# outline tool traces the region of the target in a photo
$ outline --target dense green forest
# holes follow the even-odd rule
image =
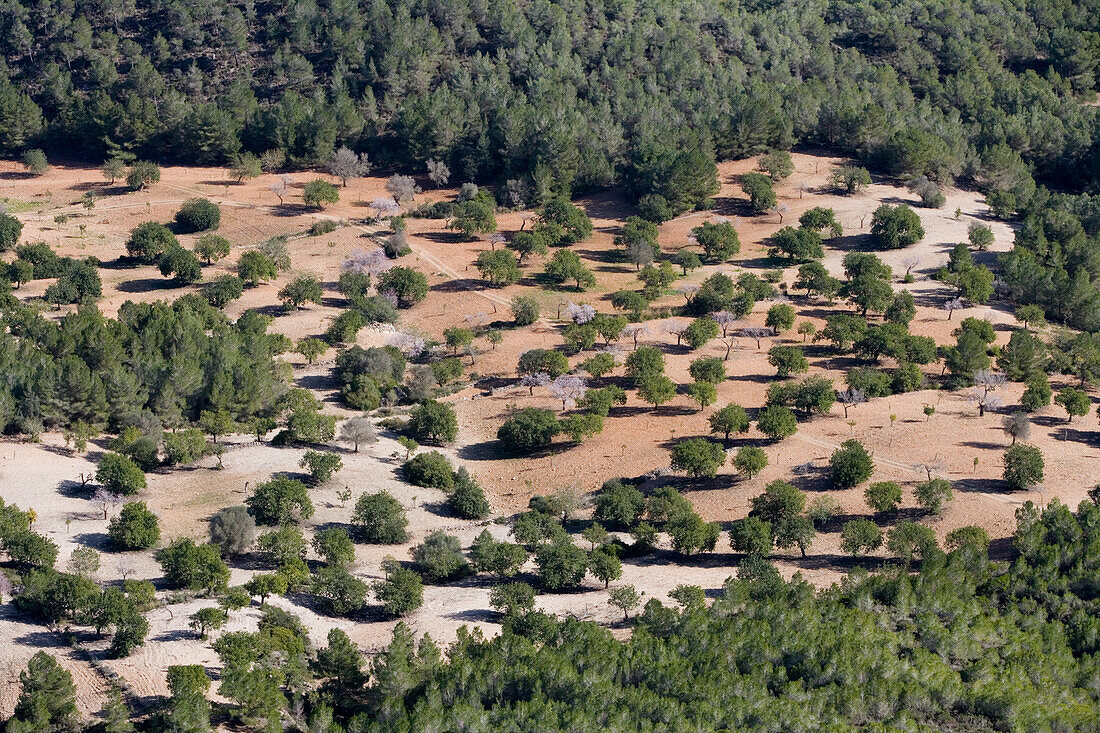
[[[368,663],[343,630],[330,631],[325,647],[314,650],[298,618],[268,605],[256,632],[227,632],[212,643],[225,667],[216,682],[198,665],[173,666],[167,670],[172,696],[149,711],[148,730],[207,731],[212,719],[270,731],[289,729],[389,733],[395,731],[833,731],[1086,731],[1100,727],[1100,605],[1096,583],[1100,553],[1100,505],[1084,500],[1075,514],[1055,500],[1041,511],[1029,502],[1017,512],[1016,559],[1010,564],[991,563],[978,536],[961,539],[950,554],[932,553],[916,574],[902,564],[871,576],[859,568],[832,588],[817,592],[798,576],[785,582],[772,564],[750,556],[708,605],[703,588],[682,585],[671,594],[677,602],[652,598],[632,620],[634,635],[624,643],[596,623],[557,618],[531,609],[531,598],[505,607],[504,632],[490,641],[467,631],[444,653],[428,636],[418,641],[402,623],[388,648]],[[76,730],[79,726],[71,677],[42,651],[22,678],[23,691],[7,731]],[[129,731],[126,701],[114,696],[105,711],[105,730]],[[212,707],[206,696],[214,686],[230,702]]]
[[[1096,0],[871,2],[804,0],[797,2],[578,2],[289,0],[250,2],[160,0],[4,0],[0,5],[0,151],[10,155],[37,144],[56,154],[99,162],[113,156],[153,157],[195,164],[223,164],[240,152],[281,151],[291,167],[322,163],[343,143],[367,154],[378,166],[424,171],[428,160],[444,161],[457,179],[504,183],[515,200],[524,200],[554,187],[580,190],[622,181],[644,194],[661,188],[688,154],[734,158],[798,144],[838,149],[885,173],[945,180],[962,178],[1004,195],[1009,209],[1025,202],[1034,190],[1032,177],[1080,191],[1100,178],[1100,114],[1081,102],[1094,97],[1100,46]]]

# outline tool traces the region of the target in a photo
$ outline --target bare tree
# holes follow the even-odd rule
[[[775,335],[774,334],[774,329],[770,328],[763,328],[755,327],[751,328],[741,329],[741,335],[747,337],[755,339],[757,349],[761,349],[761,339]]]
[[[849,409],[858,405],[866,401],[866,397],[862,390],[856,389],[850,389],[842,391],[838,391],[837,396],[838,401],[842,404],[844,411],[844,416],[847,420]]]
[[[103,513],[103,519],[106,520],[111,509],[120,505],[125,500],[122,495],[108,491],[101,487],[96,490],[93,496],[92,500]]]
[[[941,307],[948,312],[948,320],[951,320],[955,310],[963,309],[965,305],[964,301],[960,298],[953,298],[945,302]]]
[[[524,375],[520,380],[520,384],[529,388],[529,392],[533,397],[533,391],[536,386],[543,386],[549,384],[551,380],[548,374],[541,372]]]
[[[778,215],[780,224],[784,223],[783,222],[784,216],[789,210],[789,206],[784,203],[779,203],[769,209],[769,213],[773,213]]]
[[[488,241],[490,242],[491,248],[495,250],[497,246],[503,244],[507,239],[504,234],[497,232],[489,235]]]
[[[287,192],[292,181],[289,176],[281,175],[277,181],[269,185],[269,189],[279,198],[280,205],[284,204],[284,197]]]
[[[699,290],[701,286],[686,283],[678,285],[675,289],[675,291],[683,295],[685,298],[686,303],[690,303],[692,299]]]
[[[377,212],[375,218],[382,218],[388,216],[392,216],[399,213],[400,207],[394,198],[387,197],[378,197],[371,200],[369,207],[373,209]]]
[[[566,308],[566,314],[575,324],[582,325],[588,323],[595,317],[596,313],[594,307],[588,304],[577,304],[570,301]]]
[[[377,432],[370,420],[364,417],[356,417],[344,421],[341,425],[339,440],[353,444],[355,453],[358,453],[360,444],[370,444],[377,441]]]
[[[426,343],[424,338],[407,332],[397,332],[387,340],[387,345],[393,346],[403,353],[406,357],[415,357],[423,353],[426,347]]]
[[[979,417],[984,416],[985,409],[994,409],[1002,404],[1000,398],[993,393],[1007,382],[1007,376],[1002,372],[997,372],[983,368],[975,373],[974,378],[976,385],[967,399],[978,404],[979,408]]]
[[[553,380],[549,386],[550,393],[556,398],[562,401],[562,410],[574,406],[579,399],[583,397],[588,388],[584,377],[569,375],[562,375]]]
[[[933,461],[925,463],[920,463],[914,464],[913,469],[918,474],[922,473],[926,475],[928,481],[932,480],[933,474],[943,473],[946,469],[946,464],[942,461],[938,459],[934,459]]]
[[[665,327],[666,332],[676,337],[677,346],[680,346],[683,338],[690,327],[690,322],[685,322],[680,321],[667,324]]]
[[[442,161],[431,159],[427,161],[428,177],[437,187],[447,185],[451,174],[449,167]]]
[[[725,338],[729,329],[739,321],[738,316],[731,312],[722,310],[711,314],[711,318],[722,328],[722,337]]]
[[[357,250],[344,260],[341,266],[343,271],[365,273],[374,276],[386,271],[392,267],[393,263],[385,254],[384,249],[376,248],[369,250]]]
[[[404,206],[412,203],[417,193],[420,193],[420,189],[411,176],[403,175],[394,175],[389,178],[385,186],[386,191],[392,195],[394,199],[399,205]]]
[[[1014,446],[1017,440],[1025,441],[1030,438],[1031,424],[1029,416],[1024,411],[1017,411],[1009,415],[1002,418],[1002,429],[1012,440]]]
[[[347,188],[348,178],[359,178],[367,175],[372,167],[366,154],[357,154],[345,145],[333,152],[328,164],[329,173],[342,179],[342,186]]]
[[[633,343],[633,348],[636,350],[638,346],[638,340],[640,337],[648,335],[650,332],[648,325],[644,324],[630,324],[623,329],[622,334],[624,337],[632,339]]]
[[[464,320],[473,331],[478,331],[489,323],[489,318],[488,314],[482,311],[481,311],[464,316]]]

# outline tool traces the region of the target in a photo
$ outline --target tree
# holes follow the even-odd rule
[[[831,474],[831,479],[834,486],[843,489],[852,488],[870,477],[874,470],[874,464],[869,453],[858,440],[851,439],[843,442],[830,458]]]
[[[798,277],[793,286],[798,289],[804,289],[808,295],[814,292],[831,300],[840,290],[841,286],[840,281],[830,275],[827,269],[819,262],[810,262],[800,266],[798,270]]]
[[[483,278],[488,280],[490,284],[496,286],[509,285],[518,281],[522,274],[515,257],[509,250],[492,250],[479,253],[476,261],[476,265]]]
[[[108,491],[115,494],[126,495],[131,495],[146,488],[146,482],[145,475],[133,460],[126,456],[116,453],[106,453],[101,460],[96,471],[96,480]]]
[[[79,726],[79,714],[76,702],[76,689],[70,673],[59,664],[53,656],[43,651],[38,651],[29,659],[26,669],[20,672],[19,677],[21,689],[12,718],[8,723],[8,730],[27,730],[56,731],[77,730]]]
[[[52,568],[56,561],[58,554],[58,547],[53,541],[38,533],[25,529],[18,529],[7,533],[2,542],[3,548],[12,562],[24,569],[39,568]]]
[[[1011,414],[1002,418],[1002,429],[1006,435],[1010,437],[1012,441],[1012,445],[1015,445],[1018,439],[1025,441],[1030,437],[1031,425],[1030,419],[1026,413],[1021,411],[1016,411]]]
[[[984,528],[972,525],[957,528],[946,535],[946,545],[949,550],[956,551],[969,547],[976,549],[983,553],[987,552],[991,541],[989,534]]]
[[[801,349],[795,346],[773,346],[768,353],[768,362],[777,369],[777,377],[782,378],[788,377],[792,374],[802,373],[808,370],[809,365]]]
[[[545,255],[548,251],[548,245],[545,237],[532,231],[520,231],[515,234],[511,240],[507,242],[506,246],[511,250],[517,253],[518,257],[518,264],[522,265],[528,256],[535,254],[540,255]]]
[[[226,239],[217,235],[208,234],[198,239],[194,247],[194,251],[196,255],[205,261],[208,265],[229,255],[231,248],[230,242]]]
[[[533,324],[539,319],[540,313],[540,308],[536,299],[530,296],[515,296],[511,301],[510,306],[516,326],[524,326]]]
[[[545,590],[556,591],[575,586],[580,583],[585,574],[587,566],[587,556],[584,550],[574,545],[567,536],[550,543],[541,545],[537,550],[535,560],[538,567],[538,575],[539,583]]]
[[[402,206],[407,206],[413,202],[416,194],[420,192],[420,189],[411,176],[403,175],[393,175],[387,181],[385,185],[385,189],[393,198],[396,202]]]
[[[515,582],[497,586],[490,591],[490,606],[507,617],[512,617],[527,613],[534,609],[535,591],[528,583]]]
[[[398,544],[406,541],[408,522],[404,508],[398,500],[384,490],[374,494],[364,494],[360,496],[352,516],[352,520],[362,541],[375,544]]]
[[[889,532],[886,543],[888,550],[907,564],[917,557],[923,560],[927,560],[939,552],[934,532],[931,528],[909,521],[901,521]]]
[[[766,556],[771,554],[773,546],[773,531],[770,523],[754,516],[750,516],[733,522],[730,529],[730,546],[735,551],[750,555]]]
[[[503,579],[515,575],[528,558],[527,552],[522,546],[507,542],[495,540],[487,530],[483,530],[471,545],[470,554],[474,569],[478,572],[487,572],[492,573]]]
[[[843,233],[843,228],[837,219],[833,209],[822,207],[813,207],[802,214],[799,219],[800,228],[819,233],[827,228],[832,237],[840,237]]]
[[[751,479],[762,471],[768,464],[767,454],[760,448],[753,446],[742,446],[735,455],[732,462],[736,470],[748,479]]]
[[[704,438],[690,438],[676,444],[671,451],[671,464],[673,469],[683,472],[694,478],[705,477],[714,478],[718,468],[725,462],[725,453],[720,445]]]
[[[1033,412],[1050,404],[1053,393],[1046,373],[1038,372],[1028,380],[1027,387],[1021,398],[1021,404],[1028,412]]]
[[[1066,387],[1058,391],[1060,392],[1054,397],[1054,402],[1062,406],[1067,411],[1067,422],[1072,422],[1073,416],[1082,416],[1087,415],[1091,407],[1091,401],[1086,391],[1071,387]]]
[[[254,288],[260,281],[273,280],[278,277],[278,271],[273,261],[259,250],[249,250],[241,254],[237,264],[237,273],[240,279]]]
[[[914,491],[918,505],[935,515],[942,513],[944,504],[952,499],[953,495],[950,482],[941,478],[935,478],[919,484]]]
[[[694,319],[687,327],[683,333],[684,340],[691,349],[698,349],[712,339],[717,337],[719,333],[719,326],[713,319],[706,317]]]
[[[869,310],[885,311],[892,302],[893,292],[889,282],[891,271],[876,255],[870,253],[850,252],[844,258],[845,273],[848,279],[842,288],[842,294],[861,310],[861,315],[865,317]]]
[[[189,538],[181,538],[155,553],[154,557],[161,565],[166,580],[170,587],[215,592],[226,587],[229,577],[229,570],[221,558],[219,548],[212,544],[197,545]]]
[[[133,714],[130,708],[123,699],[120,689],[116,686],[112,686],[108,692],[108,697],[103,709],[104,720],[103,727],[104,733],[133,733],[135,727],[130,719]]]
[[[757,419],[757,429],[773,440],[778,440],[794,434],[797,430],[797,419],[790,409],[776,405],[770,405],[759,412]]]
[[[256,522],[245,506],[234,506],[221,509],[211,518],[209,531],[211,542],[218,547],[223,557],[232,557],[246,551],[252,544],[255,538]]]
[[[971,245],[975,247],[980,251],[986,250],[994,241],[994,236],[989,226],[975,221],[972,221],[968,227],[968,238]]]
[[[221,211],[217,204],[205,198],[192,198],[185,201],[174,217],[179,231],[186,234],[217,229],[220,224]]]
[[[874,482],[866,489],[864,494],[866,502],[877,512],[884,513],[896,511],[902,499],[902,489],[895,481]]]
[[[780,181],[790,176],[794,171],[794,165],[789,152],[782,150],[774,150],[760,157],[758,161],[758,169],[768,174],[772,181]]]
[[[859,192],[865,185],[870,185],[871,181],[870,175],[866,168],[858,167],[853,167],[847,166],[834,169],[831,174],[831,183],[833,187],[840,190],[844,193],[850,195]]]
[[[724,434],[724,440],[728,442],[733,432],[743,433],[748,431],[750,425],[748,415],[740,405],[729,404],[711,414],[708,420],[711,432]]]
[[[366,154],[357,154],[346,146],[342,146],[334,151],[328,163],[328,169],[331,174],[342,179],[342,187],[347,187],[348,178],[359,178],[367,175],[372,167]]]
[[[754,516],[770,523],[773,527],[800,515],[805,507],[806,495],[787,482],[780,480],[776,480],[769,483],[765,488],[764,493],[752,498],[752,509],[749,516]]]
[[[370,444],[377,441],[377,432],[368,418],[358,417],[342,421],[340,429],[339,440],[352,443],[354,452],[358,454],[360,444]]]
[[[1044,482],[1044,463],[1043,456],[1039,448],[1026,444],[1018,443],[1005,451],[1003,462],[1004,466],[1003,477],[1010,490],[1024,490]]]
[[[160,181],[161,175],[160,167],[155,163],[147,161],[137,161],[131,167],[126,177],[126,181],[129,188],[134,191],[141,190],[152,184]]]
[[[687,391],[689,396],[694,402],[699,404],[701,410],[717,401],[717,389],[714,384],[707,382],[697,382],[688,385]]]
[[[317,277],[309,275],[295,277],[278,292],[279,299],[283,301],[284,310],[290,311],[300,308],[306,303],[310,302],[321,305],[323,294],[321,284]]]
[[[546,447],[560,431],[559,421],[553,411],[539,408],[525,408],[510,418],[498,429],[497,436],[506,450],[519,453],[529,453]]]
[[[733,225],[727,221],[705,222],[699,226],[692,229],[691,233],[696,242],[704,251],[705,258],[712,262],[721,262],[729,260],[739,253],[740,247],[739,237]]]
[[[788,330],[793,326],[796,314],[793,306],[785,303],[777,303],[770,307],[767,313],[765,324],[767,327],[772,328],[779,332]]]
[[[623,611],[624,615],[624,621],[629,621],[631,611],[638,607],[641,601],[640,596],[633,585],[625,585],[612,590],[609,597],[609,604]]]
[[[266,605],[266,599],[271,595],[281,595],[287,592],[288,588],[287,580],[282,574],[276,573],[270,573],[266,574],[255,574],[245,585],[246,591],[252,595],[259,597],[261,606]]]
[[[841,537],[841,547],[844,552],[854,556],[858,556],[875,550],[883,545],[883,535],[881,529],[873,522],[867,519],[860,518],[846,522],[842,528]]]
[[[488,516],[491,511],[491,506],[485,495],[484,491],[474,478],[464,468],[460,468],[455,475],[455,487],[447,499],[448,506],[456,516],[466,519],[479,519]]]
[[[189,626],[198,633],[203,640],[207,639],[210,631],[219,629],[225,624],[225,616],[223,612],[217,608],[213,607],[204,607],[189,616]]]
[[[778,253],[786,255],[791,262],[821,259],[824,255],[821,235],[816,230],[803,228],[796,229],[788,226],[778,231],[773,237],[772,241],[774,246],[772,252],[773,256]]]
[[[168,667],[167,674],[168,685],[171,695],[167,717],[170,728],[181,733],[205,733],[210,730],[210,703],[205,697],[211,683],[203,665],[173,665]]]
[[[6,251],[15,249],[23,228],[23,223],[14,216],[0,211],[0,251]]]
[[[337,526],[319,531],[315,534],[312,543],[314,549],[325,561],[329,566],[347,567],[355,561],[355,552],[354,545],[347,531]]]
[[[562,284],[570,280],[575,281],[577,290],[582,291],[586,288],[595,285],[595,277],[584,265],[577,254],[570,250],[558,250],[546,264],[545,271],[547,278],[556,283]]]
[[[757,173],[746,173],[741,176],[741,188],[748,197],[753,212],[758,214],[766,212],[777,204],[777,199],[770,177]]]
[[[126,173],[126,169],[125,162],[119,158],[115,157],[107,160],[100,166],[100,171],[106,180],[113,185],[116,181],[125,177]]]
[[[547,202],[540,211],[533,230],[540,236],[545,238],[554,246],[567,246],[586,240],[593,232],[593,225],[585,211],[569,202],[566,197],[556,197]]]
[[[202,295],[210,305],[216,308],[222,308],[242,296],[244,283],[241,278],[233,275],[220,275],[205,283],[202,289]]]
[[[176,284],[181,285],[192,284],[202,279],[202,270],[198,259],[194,253],[177,246],[170,248],[161,254],[158,260],[158,267],[163,277],[173,276]]]
[[[469,566],[462,554],[460,541],[455,537],[440,530],[435,530],[428,535],[421,544],[413,548],[412,556],[418,570],[426,582],[433,583],[445,582],[466,575],[469,571]]]
[[[115,547],[124,550],[134,550],[147,549],[156,545],[160,538],[160,530],[158,516],[148,509],[144,502],[129,502],[124,505],[119,514],[111,519],[108,529],[108,536]]]
[[[1030,330],[1031,327],[1042,328],[1046,323],[1045,313],[1042,307],[1034,304],[1027,304],[1017,307],[1015,313],[1015,319],[1023,323],[1024,330]]]
[[[252,495],[245,500],[246,505],[258,524],[279,525],[310,518],[314,512],[314,508],[305,485],[300,481],[284,476],[278,476],[257,485]]]
[[[652,405],[655,409],[671,400],[676,395],[676,385],[672,380],[663,375],[654,375],[646,378],[638,385],[638,396],[644,401]]]
[[[157,262],[161,255],[170,250],[181,249],[178,241],[175,236],[167,227],[155,222],[144,222],[131,231],[130,236],[126,243],[127,256],[149,263]]]
[[[230,174],[236,181],[239,184],[246,180],[250,180],[259,177],[263,171],[263,167],[260,158],[249,152],[233,154],[230,163]]]
[[[911,245],[923,238],[925,233],[918,215],[909,207],[902,204],[893,207],[887,204],[882,204],[875,211],[872,218],[871,229],[872,240],[877,249],[900,249]]]
[[[429,288],[427,279],[421,272],[409,267],[398,266],[388,270],[379,277],[377,289],[380,294],[390,293],[397,299],[397,305],[402,308],[408,308],[424,299],[427,295]]]
[[[423,588],[420,576],[412,571],[391,563],[385,567],[386,573],[386,579],[373,585],[373,589],[377,597],[382,603],[385,614],[392,617],[398,617],[408,614],[420,607],[423,603]]]
[[[474,240],[477,234],[491,234],[497,230],[497,223],[493,205],[479,196],[471,200],[458,203],[455,207],[453,217],[447,228],[462,232],[467,240]],[[496,250],[503,252],[511,257],[511,253],[501,250]]]
[[[324,208],[325,204],[336,204],[339,200],[339,190],[332,184],[322,179],[315,179],[305,184],[303,191],[303,200],[306,205],[320,210]]]
[[[453,409],[450,405],[432,400],[427,400],[412,410],[408,427],[408,432],[415,439],[421,443],[441,444],[453,441],[457,437],[458,429],[457,418]]]
[[[319,599],[332,615],[347,615],[361,609],[365,604],[368,591],[368,585],[341,566],[330,565],[318,569],[313,578],[310,588],[314,596]]]
[[[443,455],[436,451],[430,451],[419,454],[406,461],[402,466],[402,473],[407,481],[417,486],[436,488],[450,492],[454,485],[454,470],[449,461]]]

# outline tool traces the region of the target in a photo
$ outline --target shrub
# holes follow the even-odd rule
[[[229,578],[229,570],[221,558],[218,548],[212,544],[197,545],[190,538],[181,538],[155,554],[155,558],[161,565],[167,581],[170,587],[197,590],[204,589],[211,593],[225,588]]]
[[[794,434],[797,430],[797,419],[792,411],[788,408],[776,405],[772,405],[761,410],[757,419],[757,429],[773,440],[781,439]]]
[[[220,208],[216,203],[204,198],[193,198],[187,200],[175,214],[175,221],[183,233],[193,233],[217,229],[220,224]]]
[[[536,299],[529,296],[515,296],[512,300],[510,305],[513,315],[514,320],[517,326],[524,326],[533,324],[538,320],[540,313],[540,309]]]
[[[559,422],[553,410],[534,408],[525,408],[509,419],[498,429],[497,436],[506,450],[519,453],[528,453],[547,447],[560,430]]]
[[[831,479],[834,486],[841,489],[852,488],[870,477],[874,470],[874,464],[869,453],[858,440],[851,439],[843,442],[830,458],[831,474]]]
[[[987,552],[991,541],[989,533],[983,528],[978,526],[964,526],[951,531],[947,535],[945,539],[947,548],[952,551],[956,551],[966,547],[971,547],[983,552]]]
[[[915,489],[916,500],[920,506],[936,516],[942,512],[944,504],[952,499],[952,490],[950,482],[941,478],[936,478],[921,483]]]
[[[902,499],[902,489],[895,481],[872,483],[865,491],[865,500],[876,512],[892,512],[897,509]]]
[[[347,567],[355,561],[355,548],[350,536],[345,529],[338,527],[332,527],[317,532],[312,541],[312,545],[317,554],[324,558],[326,564],[333,566]]]
[[[108,453],[101,459],[96,471],[96,479],[108,492],[124,495],[132,495],[146,487],[145,475],[135,462],[126,456],[116,453]]]
[[[417,486],[435,488],[449,492],[454,486],[454,470],[447,458],[436,450],[416,455],[402,465],[405,480]]]
[[[268,481],[257,485],[252,496],[246,498],[245,503],[258,524],[274,525],[283,524],[301,519],[307,519],[313,515],[314,508],[305,485],[300,481],[283,476],[277,476]]]
[[[364,542],[380,544],[397,544],[406,541],[408,521],[405,510],[399,501],[387,492],[383,491],[375,494],[363,494],[357,502],[352,518],[357,527],[358,534]]]
[[[220,548],[222,556],[231,557],[247,550],[255,539],[256,524],[254,519],[245,506],[233,506],[221,509],[210,519],[210,534],[211,542]]]
[[[342,458],[333,452],[310,450],[305,453],[299,462],[299,467],[304,468],[309,472],[313,485],[323,484],[330,480],[343,466]]]
[[[705,477],[712,478],[716,475],[717,469],[725,462],[725,453],[721,445],[704,438],[690,438],[676,444],[671,450],[671,465],[674,470],[682,471],[694,478]]]
[[[409,434],[420,443],[434,443],[438,444],[453,441],[457,436],[458,429],[457,420],[454,410],[449,405],[432,400],[428,400],[414,408],[411,414],[408,429]]]
[[[751,555],[767,556],[771,553],[773,544],[773,534],[771,524],[757,517],[750,516],[736,521],[730,527],[730,545],[733,550]]]
[[[1011,490],[1024,490],[1041,483],[1044,479],[1044,460],[1040,449],[1034,446],[1019,443],[1005,450],[1003,478]]]
[[[314,596],[321,600],[330,613],[337,615],[346,615],[358,611],[365,605],[368,588],[367,584],[340,566],[328,566],[317,569],[311,584],[311,590]]]
[[[841,533],[841,548],[850,555],[861,555],[875,550],[882,546],[883,536],[881,529],[872,521],[860,518],[846,522]]]
[[[423,588],[420,576],[416,573],[393,563],[385,566],[387,576],[385,580],[375,584],[373,588],[378,599],[382,602],[384,612],[388,615],[394,617],[402,616],[415,610],[423,604]]]
[[[108,530],[108,536],[113,544],[118,548],[124,550],[146,549],[155,545],[160,539],[160,531],[158,517],[147,508],[144,502],[129,502],[124,505],[118,515],[111,519]]]
[[[443,582],[463,576],[469,572],[469,566],[462,553],[460,541],[455,537],[437,529],[429,534],[420,545],[413,548],[412,556],[418,570],[426,582],[433,583]]]
[[[479,519],[489,515],[491,507],[482,488],[473,477],[469,475],[465,468],[459,468],[455,475],[455,483],[454,490],[448,498],[448,506],[456,516],[466,519]]]

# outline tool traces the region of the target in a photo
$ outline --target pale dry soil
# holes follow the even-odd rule
[[[728,401],[759,408],[775,370],[767,364],[766,350],[775,343],[801,343],[794,332],[766,340],[738,339],[726,365],[731,377],[719,386],[719,402],[705,411],[688,402],[686,395],[655,411],[631,394],[627,407],[614,411],[603,432],[581,445],[526,459],[500,459],[494,444],[496,430],[514,408],[562,408],[543,390],[515,386],[515,365],[520,353],[562,345],[557,310],[572,299],[608,311],[610,293],[638,285],[633,267],[619,261],[611,239],[631,209],[619,192],[595,194],[578,202],[591,215],[597,231],[576,249],[600,280],[586,293],[541,290],[530,275],[542,271],[540,261],[527,265],[528,278],[505,288],[487,288],[472,265],[486,239],[464,243],[437,220],[409,220],[413,253],[401,261],[425,272],[433,286],[427,300],[404,312],[399,328],[437,339],[449,325],[509,323],[508,301],[519,293],[534,294],[544,303],[543,319],[528,329],[505,329],[503,343],[493,350],[482,338],[467,363],[491,387],[471,386],[447,398],[459,412],[460,440],[442,451],[485,484],[494,506],[494,517],[470,523],[447,516],[443,493],[404,484],[397,474],[403,453],[390,434],[355,454],[341,447],[345,467],[330,484],[311,490],[317,513],[303,524],[307,531],[347,523],[361,493],[387,489],[409,510],[411,542],[400,546],[358,546],[355,572],[368,582],[378,579],[385,555],[408,560],[410,548],[435,528],[456,534],[466,547],[483,528],[505,538],[508,527],[491,520],[522,510],[532,494],[571,489],[591,493],[610,477],[662,473],[676,439],[707,434],[707,414]],[[1002,450],[1009,444],[1000,429],[1002,412],[981,416],[963,393],[932,389],[868,402],[851,410],[847,420],[840,406],[801,425],[796,437],[768,444],[755,431],[737,438],[727,448],[759,443],[767,451],[770,465],[759,477],[743,481],[727,463],[713,481],[660,476],[644,487],[673,483],[690,497],[704,518],[726,523],[746,515],[750,501],[768,482],[782,477],[815,495],[826,491],[838,500],[846,517],[869,514],[861,488],[828,490],[827,460],[835,445],[857,437],[875,454],[875,480],[897,480],[907,488],[901,516],[927,522],[941,539],[951,529],[970,524],[985,526],[1002,554],[1022,502],[1057,499],[1075,507],[1097,471],[1094,414],[1067,426],[1060,408],[1050,407],[1037,414],[1031,440],[1043,450],[1048,471],[1040,492],[1006,494],[1000,480]],[[365,203],[384,194],[384,179],[364,179],[341,191],[342,202],[319,213],[299,206],[302,184],[314,175],[297,173],[284,207],[268,188],[277,178],[267,175],[243,184],[226,183],[226,171],[212,168],[164,168],[162,182],[135,194],[105,185],[96,170],[57,168],[37,179],[13,179],[14,164],[0,164],[0,198],[26,223],[23,241],[45,240],[63,255],[96,256],[111,266],[101,270],[105,291],[99,307],[110,316],[126,301],[173,299],[198,287],[170,288],[154,267],[114,267],[129,231],[144,220],[167,222],[189,196],[207,196],[223,205],[220,233],[235,244],[227,260],[205,268],[204,278],[231,271],[240,251],[281,233],[291,239],[292,269],[275,281],[250,289],[226,310],[231,318],[253,307],[276,316],[272,328],[295,339],[319,335],[341,309],[336,285],[341,263],[350,253],[374,246],[368,236],[386,229],[352,223],[320,237],[299,237],[318,217],[353,222],[372,213]],[[172,663],[202,663],[216,671],[218,657],[186,624],[191,613],[213,599],[182,599],[166,589],[150,615],[149,643],[125,660],[103,660],[104,641],[82,636],[78,649],[69,649],[60,633],[22,621],[7,597],[0,603],[0,633],[12,641],[0,650],[0,714],[10,714],[25,660],[39,648],[50,647],[78,681],[80,707],[90,713],[101,708],[107,683],[89,659],[118,674],[139,700],[166,693],[165,672]],[[666,252],[687,245],[691,228],[704,221],[729,218],[742,240],[741,254],[724,264],[697,269],[683,282],[698,283],[715,271],[761,273],[775,265],[766,260],[766,239],[811,206],[834,207],[846,236],[828,243],[825,264],[840,276],[842,255],[865,244],[872,212],[881,202],[914,204],[908,191],[880,181],[851,198],[824,190],[830,167],[841,161],[815,156],[795,155],[796,173],[776,188],[787,209],[781,223],[776,215],[750,217],[735,178],[754,162],[725,163],[720,166],[722,189],[712,211],[689,214],[661,226],[660,241]],[[123,577],[160,579],[152,552],[112,553],[106,545],[106,523],[80,484],[105,448],[105,440],[77,456],[56,433],[41,441],[0,443],[0,499],[35,509],[36,527],[60,545],[59,567],[79,544],[104,551],[97,579],[108,583]],[[297,473],[302,449],[257,444],[247,436],[231,436],[222,469],[206,458],[195,465],[151,474],[141,498],[163,519],[163,544],[181,536],[205,538],[207,518],[224,506],[242,503],[252,486],[280,472]],[[995,302],[956,313],[950,320],[939,306],[952,295],[943,285],[929,278],[976,218],[994,227],[992,251],[975,255],[982,262],[1011,247],[1012,231],[991,218],[982,198],[971,191],[949,190],[942,210],[917,209],[926,231],[926,238],[908,249],[880,255],[895,271],[895,287],[906,287],[917,297],[918,315],[911,329],[943,344],[966,315],[991,319],[1003,344],[1014,322],[1007,304]],[[500,629],[488,602],[492,581],[479,579],[426,588],[424,607],[406,619],[416,633],[452,641],[460,625],[480,628],[487,635]],[[681,559],[664,548],[654,557],[625,561],[622,580],[661,600],[681,582],[713,590],[737,570],[724,534],[715,553]],[[353,618],[332,618],[317,612],[302,595],[271,601],[303,616],[315,644],[323,644],[329,628],[345,629],[365,651],[378,651],[388,642],[395,622],[381,618],[373,603]],[[800,571],[809,581],[824,587],[840,578],[853,564],[839,549],[840,520],[821,531],[805,559],[786,552],[775,558],[786,577]],[[539,608],[594,619],[625,632],[605,590],[590,577],[580,592],[539,596]],[[716,340],[694,353],[677,347],[667,329],[682,317],[648,321],[649,330],[638,342],[665,348],[669,376],[687,384],[690,360],[705,355],[725,356],[726,347]],[[954,482],[956,496],[939,518],[918,512],[911,490],[923,477],[914,464],[940,465],[939,473]],[[325,303],[284,314],[275,294],[297,272],[320,275],[326,289]],[[335,401],[329,376],[335,353],[331,350],[308,368],[295,353],[295,378],[322,397],[327,412],[352,416]],[[831,355],[823,346],[808,346],[811,370],[843,383],[843,373],[857,362]],[[826,316],[846,309],[792,294],[800,320],[812,320],[820,329]],[[499,213],[499,228],[507,235],[531,224],[532,212]],[[231,615],[226,631],[253,628],[261,610],[256,605]],[[357,341],[364,346],[387,343],[393,328],[364,329]],[[32,302],[50,282],[37,280],[18,290],[18,296]],[[245,560],[234,564],[232,583],[263,570]],[[1022,391],[1019,384],[1002,388],[1007,412]],[[430,190],[417,203],[454,196],[457,189]],[[78,202],[87,189],[99,195],[96,206],[88,212]],[[913,259],[916,283],[902,286],[900,277]],[[762,325],[767,301],[742,325]],[[343,507],[336,492],[347,485],[355,497]],[[682,304],[682,296],[671,292],[658,306]],[[793,284],[796,266],[784,269],[783,282]],[[924,405],[937,407],[927,420]],[[624,340],[618,346],[625,352],[632,347]]]

